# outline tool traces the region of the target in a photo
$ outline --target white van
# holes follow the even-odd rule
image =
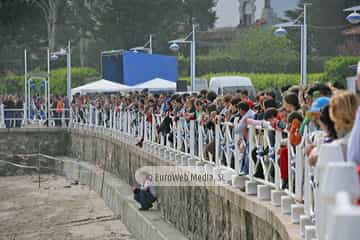
[[[223,95],[235,93],[239,90],[247,90],[249,94],[249,97],[255,97],[255,89],[250,78],[246,77],[236,76],[221,76],[219,77],[214,77],[210,79],[209,90],[213,91],[219,95]]]

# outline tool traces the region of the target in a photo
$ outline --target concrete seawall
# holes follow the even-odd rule
[[[259,201],[256,197],[252,197],[230,186],[224,187],[159,187],[159,207],[164,220],[170,222],[179,230],[190,239],[233,239],[280,240],[300,239],[299,226],[291,224],[290,216],[281,215],[280,209],[273,206],[269,202]],[[112,137],[81,130],[53,130],[29,131],[25,129],[7,132],[0,131],[1,146],[0,151],[4,153],[25,153],[34,152],[33,148],[40,145],[46,154],[54,156],[67,156],[98,167],[105,167],[106,171],[130,185],[135,185],[135,171],[142,166],[174,165],[174,163],[157,157],[144,151],[140,148],[120,141]],[[12,146],[20,143],[19,149]],[[35,142],[30,144],[29,140]]]

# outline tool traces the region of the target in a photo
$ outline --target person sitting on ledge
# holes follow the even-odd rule
[[[141,207],[138,209],[141,211],[146,211],[153,207],[153,203],[157,200],[155,187],[152,185],[151,176],[147,174],[143,175],[145,176],[142,176],[144,180],[142,185],[137,186],[133,188],[134,198],[134,200],[138,202],[139,203]]]

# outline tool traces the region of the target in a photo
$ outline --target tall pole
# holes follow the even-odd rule
[[[301,41],[300,58],[300,71],[301,75],[300,84],[302,86],[304,86],[304,26],[305,25],[301,24]]]
[[[68,44],[67,53],[67,96],[69,103],[70,104],[72,100],[71,91],[71,43],[69,40]]]
[[[304,78],[303,81],[303,85],[306,85],[307,83],[307,5],[309,4],[304,4],[304,24],[303,22],[304,28],[304,34],[303,53],[303,72],[304,70],[303,74]]]
[[[50,66],[50,50],[48,47],[47,52],[47,93],[46,93],[48,97],[47,98],[47,117],[48,123],[49,125],[49,121],[51,112],[51,86],[50,81],[51,77]]]
[[[150,34],[149,44],[150,46],[149,45],[150,50],[149,53],[152,54],[152,34]]]
[[[27,121],[28,103],[28,90],[27,77],[28,79],[27,72],[27,51],[25,48],[24,53],[24,85],[24,117],[24,123],[25,125]]]
[[[191,60],[192,58],[191,65],[192,63],[191,70],[191,85],[192,91],[194,91],[196,90],[195,86],[196,70],[196,28],[194,23],[192,26],[192,35],[191,52]]]

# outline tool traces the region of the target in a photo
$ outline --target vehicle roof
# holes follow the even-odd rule
[[[220,77],[215,77],[211,78],[210,83],[210,87],[213,86],[220,86],[224,87],[231,86],[253,86],[251,79],[247,77],[235,76],[218,76]]]

